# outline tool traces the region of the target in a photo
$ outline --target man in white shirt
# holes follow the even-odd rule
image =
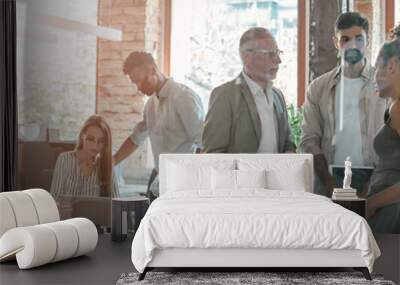
[[[292,141],[286,106],[282,92],[273,86],[273,81],[276,77],[281,61],[280,56],[281,52],[271,32],[263,27],[253,27],[242,34],[239,44],[239,52],[243,65],[243,70],[238,77],[215,88],[211,93],[208,112],[206,118],[202,140],[205,153],[276,153],[295,152],[296,148]]]
[[[334,187],[342,187],[328,171],[328,165],[333,164],[343,165],[346,157],[350,156],[353,166],[373,166],[376,160],[376,156],[372,145],[374,136],[383,123],[382,119],[386,105],[385,100],[381,99],[376,95],[374,79],[374,70],[367,60],[365,55],[368,45],[368,20],[355,12],[348,12],[339,15],[335,25],[335,33],[333,41],[341,59],[341,64],[337,67],[312,81],[308,89],[304,107],[304,115],[300,148],[304,152],[314,154],[314,167],[316,173],[314,187],[314,192],[324,195],[331,196]]]
[[[117,164],[136,150],[149,136],[154,158],[155,171],[153,169],[152,180],[158,171],[159,154],[164,153],[193,153],[200,148],[204,116],[204,110],[199,96],[186,86],[178,83],[162,74],[157,67],[152,56],[148,53],[142,52],[132,52],[124,62],[123,71],[143,94],[150,97],[146,104],[143,115],[143,119],[134,127],[132,135],[126,139],[120,148],[113,157],[113,163]],[[152,194],[158,195],[157,190],[152,187]]]

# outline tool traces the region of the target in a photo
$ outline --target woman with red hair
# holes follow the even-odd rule
[[[72,151],[61,153],[57,160],[53,175],[50,193],[58,200],[61,195],[74,196],[91,196],[114,197],[119,196],[118,185],[112,170],[112,141],[110,127],[102,117],[97,115],[92,115],[84,124],[79,134],[78,141],[76,148]]]

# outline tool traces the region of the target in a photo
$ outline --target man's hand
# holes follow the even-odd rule
[[[127,138],[122,145],[118,151],[116,152],[112,158],[112,165],[114,166],[116,165],[127,157],[136,150],[138,146],[134,143],[132,141],[130,138]]]
[[[328,177],[327,176],[323,182],[323,183],[325,187],[327,194],[328,197],[331,197],[333,193],[335,183],[335,179],[330,175]]]
[[[327,194],[328,197],[331,197],[334,189],[335,181],[331,174],[329,173],[328,169],[328,165],[326,159],[323,154],[317,154],[319,155],[314,155],[314,167],[317,174],[320,179],[325,187]]]
[[[372,202],[370,198],[369,200],[368,198],[367,203],[366,218],[368,218],[374,215],[376,211],[376,207],[374,205],[373,200]]]

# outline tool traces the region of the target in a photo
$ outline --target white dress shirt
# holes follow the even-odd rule
[[[277,133],[278,127],[274,110],[273,100],[272,95],[272,88],[270,88],[264,92],[261,86],[253,80],[244,72],[242,72],[245,79],[253,96],[258,112],[261,122],[261,138],[258,153],[278,153],[278,141],[277,143],[278,134]]]
[[[159,155],[162,153],[193,153],[197,147],[201,147],[201,139],[204,117],[204,109],[200,97],[185,85],[179,84],[170,77],[161,89],[158,94],[152,95],[146,104],[143,115],[143,120],[136,125],[130,138],[136,145],[142,145],[146,138],[149,137],[154,157],[154,166],[158,170]]]

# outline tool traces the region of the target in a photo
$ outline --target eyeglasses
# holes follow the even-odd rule
[[[99,145],[103,145],[105,142],[103,138],[97,139],[94,137],[89,135],[85,135],[84,138],[87,142],[89,142],[94,143]]]
[[[273,58],[280,57],[283,53],[283,51],[279,49],[269,49],[271,50],[263,49],[248,49],[245,51],[259,53],[271,59]]]

